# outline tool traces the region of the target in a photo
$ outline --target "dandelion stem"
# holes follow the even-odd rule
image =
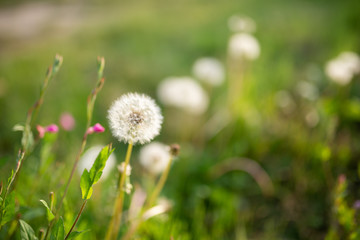
[[[156,186],[145,207],[145,211],[152,207],[152,206],[159,195],[164,186],[167,179],[168,175],[169,174],[173,158],[173,156],[171,155],[167,166],[163,173],[162,174]]]
[[[124,169],[122,174],[120,180],[118,187],[118,195],[115,202],[113,215],[106,235],[106,240],[116,239],[119,229],[121,223],[122,211],[124,199],[124,189],[123,189],[126,177],[127,166],[128,166],[131,156],[133,146],[133,142],[131,141],[130,140],[127,150],[125,161]]]
[[[87,201],[87,199],[85,199],[77,216],[73,224],[65,238],[65,240],[69,237],[71,233],[79,219],[86,205]]]
[[[155,187],[155,188],[145,206],[142,210],[139,217],[130,227],[128,231],[124,237],[123,240],[127,240],[131,239],[131,238],[141,223],[143,219],[142,219],[145,212],[150,209],[155,201],[158,197],[159,194],[163,188],[169,174],[173,158],[173,155],[171,155],[166,168],[162,174],[158,182]]]

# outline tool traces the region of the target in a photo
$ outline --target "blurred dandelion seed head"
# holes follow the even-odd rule
[[[143,144],[149,142],[160,133],[161,126],[163,119],[160,108],[158,107],[153,99],[143,94],[134,93],[130,93],[122,96],[114,102],[108,111],[108,117],[109,123],[113,136],[126,143],[130,143],[130,142]]]
[[[308,127],[312,128],[317,126],[320,120],[320,117],[318,111],[314,108],[315,109],[311,109],[305,116],[305,119],[306,123],[308,126]]]
[[[275,97],[276,105],[283,110],[286,114],[290,114],[295,110],[296,106],[295,102],[289,92],[285,90],[279,90],[275,95]]]
[[[79,162],[77,170],[80,176],[83,173],[84,169],[90,170],[97,157],[101,150],[102,150],[103,146],[97,145],[90,148],[84,153]],[[103,172],[100,181],[106,179],[109,175],[116,164],[116,158],[114,154],[112,153],[109,157],[103,170]]]
[[[207,93],[203,89],[196,81],[189,77],[169,77],[162,81],[158,87],[157,92],[159,100],[165,105],[177,107],[182,109],[193,114],[200,114],[204,113],[207,109],[209,104],[209,99]]]
[[[256,24],[254,20],[249,17],[242,15],[233,15],[235,16],[231,16],[228,21],[228,26],[231,31],[236,32],[243,32],[252,33],[256,31]]]
[[[250,34],[244,33],[237,33],[232,36],[229,41],[228,52],[229,50],[229,55],[234,58],[237,58],[249,60],[254,60],[258,58],[260,54],[260,46],[258,41],[255,37]]]
[[[300,81],[296,86],[296,90],[299,95],[304,98],[308,100],[313,101],[317,100],[319,97],[319,91],[317,87],[313,84],[309,82],[305,81]]]
[[[197,60],[194,64],[193,69],[193,73],[195,77],[199,80],[215,86],[221,85],[224,81],[225,75],[224,67],[220,61],[214,58],[206,57]]]
[[[140,164],[149,172],[155,175],[160,173],[164,171],[167,166],[171,156],[169,146],[163,144],[158,142],[154,142],[145,146],[140,150],[140,154],[139,156],[140,160]]]
[[[330,60],[326,65],[325,68],[325,72],[329,79],[336,83],[340,85],[347,85],[351,81],[354,76],[355,75],[360,73],[360,57],[356,53],[350,52],[343,52],[338,56],[334,59]]]

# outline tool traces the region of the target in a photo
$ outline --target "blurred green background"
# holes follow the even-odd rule
[[[162,106],[165,118],[161,134],[156,140],[168,143],[179,142],[183,151],[173,166],[163,194],[175,204],[167,216],[150,219],[140,229],[135,239],[196,239],[345,239],[356,236],[357,229],[348,229],[342,226],[341,214],[334,203],[334,193],[338,175],[345,174],[349,183],[343,195],[349,211],[359,195],[358,160],[360,152],[360,84],[358,75],[349,86],[341,87],[329,82],[323,71],[326,62],[343,51],[360,52],[360,1],[290,0],[253,1],[207,0],[67,1],[0,1],[0,180],[5,181],[14,167],[16,153],[20,146],[21,133],[12,131],[14,124],[25,122],[26,112],[36,99],[47,68],[57,52],[64,57],[64,62],[58,75],[50,84],[37,120],[42,126],[57,122],[62,112],[70,112],[76,118],[76,127],[74,132],[60,132],[54,148],[55,162],[41,178],[35,173],[38,166],[39,149],[26,161],[19,183],[19,198],[20,212],[30,225],[37,231],[46,225],[45,212],[37,200],[47,198],[48,192],[61,189],[62,175],[67,174],[80,145],[86,122],[86,99],[96,81],[96,56],[104,56],[106,60],[105,72],[106,82],[96,101],[93,122],[99,122],[106,127],[105,133],[90,137],[88,145],[114,143],[119,163],[124,158],[126,146],[112,137],[106,120],[107,110],[114,99],[127,92],[143,92],[157,100],[156,89],[161,80],[169,76],[191,75],[192,66],[196,59],[206,56],[215,57],[227,65],[227,43],[232,34],[228,27],[228,18],[235,14],[243,14],[253,18],[257,25],[255,35],[261,46],[261,56],[251,64],[246,73],[245,91],[240,94],[236,107],[237,113],[233,114],[228,125],[212,138],[199,142],[195,129],[200,129],[211,116],[226,105],[227,83],[212,90],[211,107],[200,119]],[[103,207],[111,209],[113,197],[110,192],[117,178],[115,174],[97,189],[98,195],[90,202],[77,228],[93,230],[83,235],[83,239],[101,239],[110,217],[102,212]],[[247,171],[232,171],[222,174],[221,163],[232,157],[245,157],[258,164],[269,175],[274,191],[269,194],[263,193],[252,176]],[[295,110],[284,114],[277,104],[277,93],[284,89],[294,98]],[[307,81],[316,86],[319,96],[316,100],[303,99],[296,89],[299,81]],[[77,178],[72,182],[68,202],[69,209],[79,209],[80,191]],[[320,120],[316,126],[309,126],[303,118],[315,107]],[[198,119],[189,134],[185,133],[188,129],[184,123],[175,119]],[[142,172],[134,170],[133,183],[142,181]],[[140,146],[136,146],[132,162],[134,168],[139,165],[136,158]],[[74,218],[69,212],[68,223]]]

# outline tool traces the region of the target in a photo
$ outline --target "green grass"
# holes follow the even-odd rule
[[[202,145],[190,138],[180,141],[182,131],[186,131],[186,126],[175,119],[193,119],[182,112],[163,107],[166,116],[161,134],[157,140],[167,143],[180,142],[183,152],[173,166],[163,194],[175,204],[169,215],[154,218],[142,225],[136,239],[200,239],[323,239],[330,229],[336,229],[336,214],[332,214],[334,190],[337,176],[344,172],[350,181],[347,201],[350,206],[359,197],[357,169],[357,161],[360,154],[358,105],[355,100],[360,96],[358,78],[349,87],[352,91],[341,93],[335,85],[329,84],[323,72],[326,61],[345,50],[360,51],[358,1],[239,1],[221,0],[177,1],[143,0],[102,3],[95,1],[84,6],[81,25],[69,33],[58,32],[49,27],[38,36],[28,39],[10,39],[5,36],[0,38],[0,93],[0,180],[5,182],[15,164],[15,156],[20,144],[20,133],[11,131],[14,125],[25,121],[26,111],[36,99],[46,70],[56,52],[64,56],[64,63],[57,77],[51,82],[38,118],[39,123],[45,125],[56,122],[63,111],[70,111],[77,120],[76,130],[70,133],[60,132],[54,148],[55,162],[41,178],[36,174],[41,146],[36,148],[33,155],[26,160],[19,181],[17,195],[21,216],[37,231],[46,225],[45,211],[38,199],[46,199],[49,191],[59,192],[80,144],[86,121],[86,99],[96,81],[96,56],[104,56],[106,60],[105,74],[106,82],[97,99],[93,122],[101,122],[108,130],[101,135],[90,137],[88,145],[114,143],[119,163],[124,158],[126,147],[111,136],[106,118],[108,107],[114,99],[126,92],[143,92],[155,98],[157,84],[165,77],[191,75],[192,64],[201,56],[214,56],[226,63],[227,42],[231,34],[227,26],[227,20],[231,15],[239,13],[252,17],[257,23],[256,35],[261,45],[261,57],[252,63],[246,76],[245,89],[236,105],[237,111],[230,124],[217,135]],[[78,225],[77,229],[91,229],[90,233],[83,234],[83,239],[103,239],[114,199],[113,190],[117,176],[114,172],[113,177],[95,188],[94,193]],[[209,174],[216,164],[234,156],[251,158],[260,164],[269,175],[275,187],[274,196],[264,196],[253,178],[247,172],[233,171],[216,178]],[[310,68],[318,72],[320,99],[313,104],[296,95],[295,86],[301,80],[312,81],[306,73]],[[80,204],[79,175],[71,184],[64,215],[66,230],[70,227]],[[275,103],[275,93],[283,89],[290,91],[297,105],[296,111],[289,116],[281,113]],[[210,111],[198,120],[194,129],[200,129],[206,119],[220,107],[224,107],[227,84],[214,90]],[[314,128],[307,128],[304,117],[310,107],[316,107],[320,113],[320,124]],[[334,138],[329,137],[330,125],[335,116],[338,120]],[[331,149],[330,161],[323,162],[321,155],[326,147]],[[133,167],[139,169],[137,157],[140,146],[136,146],[132,161]],[[135,169],[133,183],[141,182],[142,172]],[[343,106],[350,106],[353,115],[343,110]],[[346,234],[343,229],[338,233],[338,240]],[[6,229],[0,232],[0,238],[4,236]]]

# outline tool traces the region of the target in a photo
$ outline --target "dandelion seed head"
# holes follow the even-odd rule
[[[360,58],[356,53],[350,52],[344,52],[340,54],[340,55],[333,59],[328,62],[325,67],[325,73],[329,78],[331,80],[336,83],[340,85],[346,85],[351,82],[351,81],[354,76],[355,75],[360,73]]]
[[[159,100],[165,105],[176,107],[183,109],[188,112],[194,114],[201,114],[205,112],[208,107],[209,101],[208,97],[206,93],[203,89],[196,81],[189,77],[169,77],[162,81],[158,87],[157,92]]]
[[[281,108],[286,114],[290,114],[295,110],[296,106],[295,102],[293,99],[293,98],[289,92],[285,90],[279,90],[275,95],[275,99],[277,106]]]
[[[255,32],[256,28],[256,24],[254,20],[249,17],[242,15],[234,15],[229,18],[228,23],[229,29],[234,32],[246,32],[251,33]]]
[[[97,145],[88,149],[82,156],[79,161],[78,167],[77,170],[80,175],[83,173],[84,169],[90,170],[97,157],[101,150],[102,150],[103,146]],[[114,154],[112,153],[109,157],[103,170],[103,172],[100,181],[106,179],[109,175],[115,166],[116,164],[116,158]]]
[[[140,163],[146,170],[155,175],[160,173],[165,170],[167,166],[171,156],[170,154],[170,150],[169,146],[163,144],[158,142],[153,142],[141,148],[139,157],[140,159]]]
[[[311,128],[316,127],[320,120],[320,117],[318,111],[315,109],[311,109],[305,116],[305,121],[308,126],[309,127]]]
[[[253,36],[247,33],[239,33],[235,34],[230,38],[229,43],[228,50],[231,57],[249,60],[254,60],[258,58],[260,54],[260,46],[258,40]]]
[[[296,90],[299,95],[304,98],[311,101],[315,101],[319,96],[319,91],[317,87],[313,84],[307,81],[300,81],[296,86]]]
[[[225,74],[224,68],[221,62],[217,59],[208,57],[204,57],[197,60],[194,64],[193,69],[193,73],[196,78],[201,81],[208,83],[212,85],[217,86],[223,83],[224,82]]]
[[[108,117],[109,123],[113,136],[126,143],[130,143],[130,142],[143,144],[149,142],[160,133],[161,126],[163,119],[160,108],[156,104],[153,99],[143,94],[134,93],[130,93],[122,96],[114,102],[108,111]]]

